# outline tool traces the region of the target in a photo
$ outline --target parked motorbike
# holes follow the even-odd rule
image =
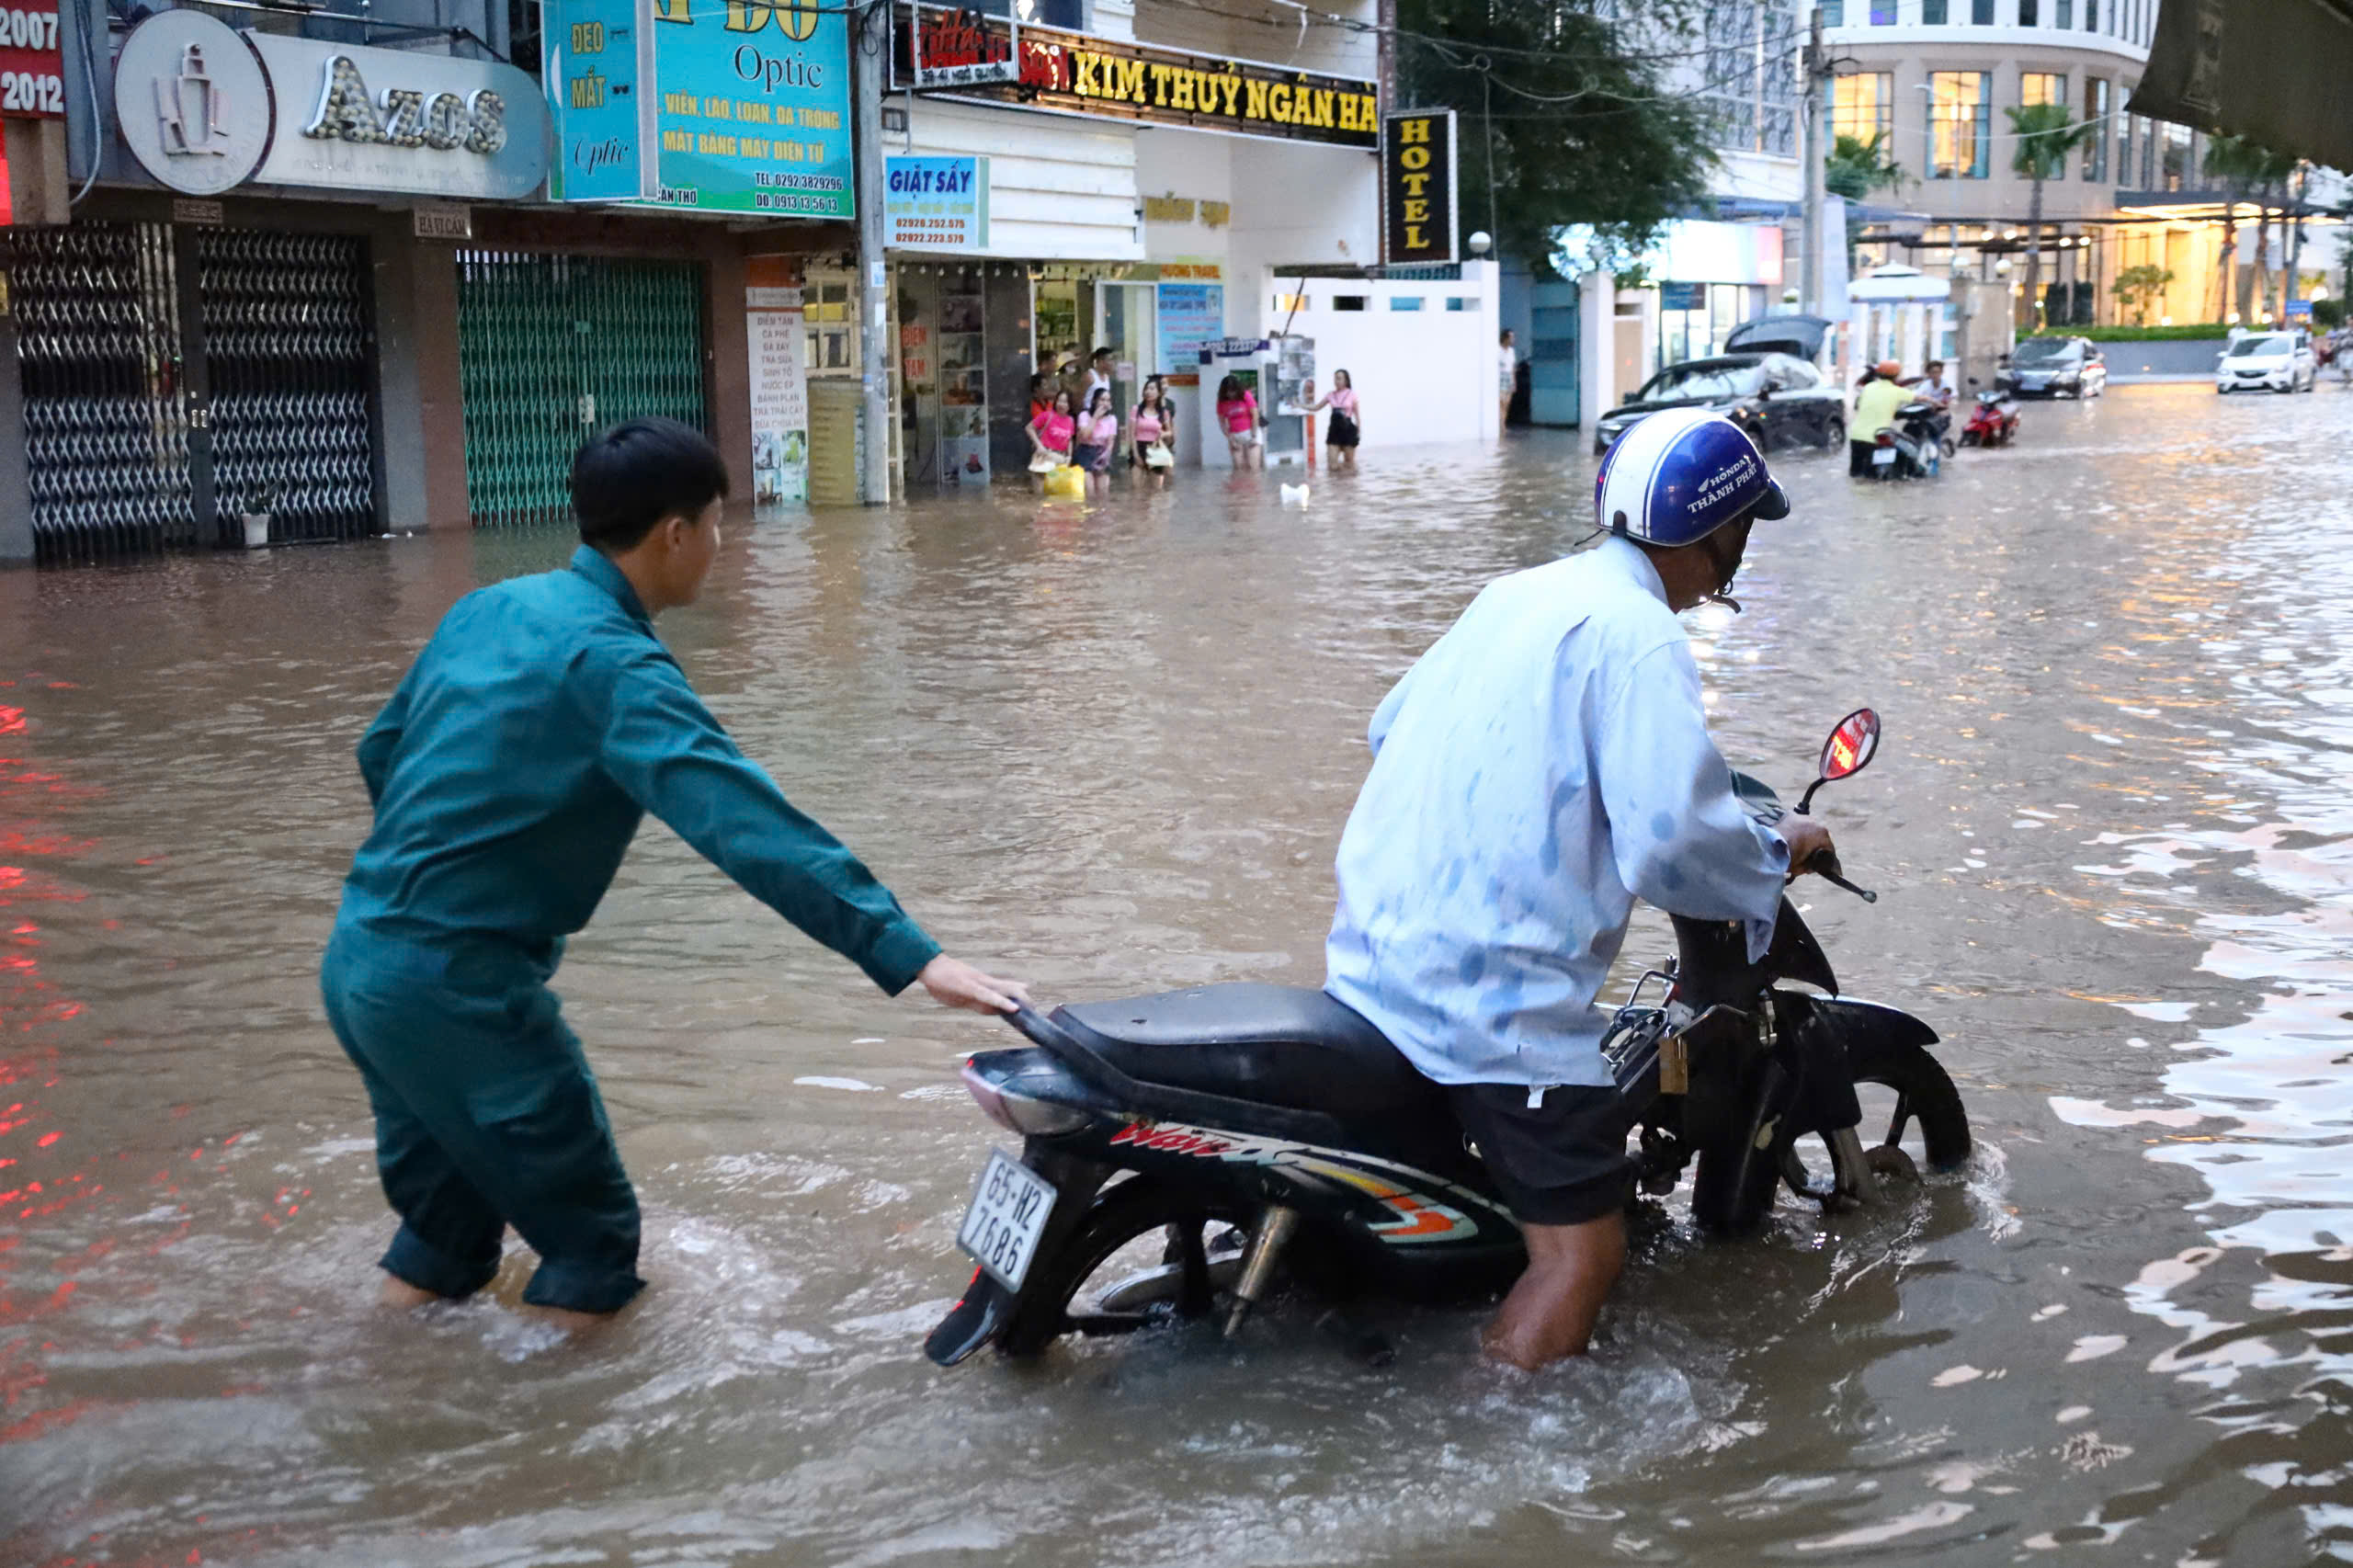
[[[1369,1296],[1424,1301],[1470,1298],[1507,1287],[1527,1261],[1519,1230],[1453,1114],[1448,1097],[1367,1020],[1319,990],[1232,984],[1012,1015],[1029,1046],[976,1053],[961,1078],[985,1117],[1023,1140],[1020,1157],[992,1150],[957,1239],[978,1266],[961,1298],[926,1340],[930,1359],[952,1367],[991,1343],[1011,1357],[1033,1356],[1063,1335],[1108,1335],[1221,1313],[1231,1336],[1281,1277],[1336,1303]],[[1760,1223],[1782,1183],[1830,1210],[1883,1202],[1881,1180],[1919,1178],[1904,1140],[1915,1121],[1930,1166],[1953,1169],[1972,1149],[1967,1116],[1927,1025],[1893,1008],[1845,996],[1817,940],[1785,898],[1768,954],[1752,965],[1741,924],[1673,917],[1677,957],[1636,983],[1602,1047],[1640,1140],[1635,1176],[1643,1192],[1665,1197],[1696,1162],[1690,1210],[1705,1230],[1738,1233]],[[1867,767],[1879,744],[1879,719],[1867,708],[1844,718],[1824,744],[1815,779],[1793,809],[1807,812],[1817,790]],[[1894,1096],[1884,1141],[1863,1147],[1859,1085],[1881,1085]],[[1759,822],[1779,822],[1784,810],[1767,786],[1735,774],[1743,803]],[[1833,856],[1811,868],[1866,901]],[[1378,1336],[1345,1327],[1353,1349],[1380,1360]],[[1827,1165],[1818,1172],[1801,1149],[1818,1139]]]
[[[1960,439],[1961,446],[1991,448],[2009,445],[2016,437],[2019,417],[2018,406],[2006,391],[1998,388],[1991,391],[1979,391],[1974,394],[1972,411]]]
[[[1922,398],[1904,404],[1895,412],[1896,426],[1877,432],[1871,460],[1871,477],[1881,480],[1934,477],[1940,472],[1941,460],[1956,449],[1949,437],[1950,416],[1937,403]]]

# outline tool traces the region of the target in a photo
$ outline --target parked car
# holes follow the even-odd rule
[[[2065,392],[2080,399],[2103,395],[2108,373],[2103,356],[2096,345],[2079,336],[2032,336],[2018,343],[2011,354],[2009,366],[1997,376],[1996,386],[2018,396],[2056,397]]]
[[[1839,447],[1846,440],[1845,399],[1810,362],[1782,353],[1740,353],[1683,362],[1663,369],[1620,406],[1597,421],[1595,454],[1605,453],[1627,426],[1646,415],[1669,408],[1699,406],[1732,415],[1737,409],[1754,417],[1767,449],[1801,440],[1825,447]]]
[[[2250,333],[2236,339],[2219,359],[2215,381],[2218,394],[2242,390],[2311,391],[2316,381],[2317,361],[2308,332],[2294,330]]]

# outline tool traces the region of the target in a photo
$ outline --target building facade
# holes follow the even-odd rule
[[[1893,188],[1872,193],[1870,204],[1903,214],[1878,218],[1864,229],[1859,266],[1893,261],[2009,282],[2019,332],[2072,325],[2194,323],[2234,319],[2233,290],[2222,275],[2222,195],[2205,173],[2206,136],[2129,112],[2154,27],[2157,0],[1847,0],[1822,6],[1828,50],[1839,64],[1828,111],[1831,133],[1877,144],[1903,177]],[[2087,141],[2042,187],[2041,301],[2025,299],[2033,183],[2013,167],[2018,140],[2006,110],[2042,103],[2059,104],[2093,129]],[[2133,300],[2116,295],[2117,274],[2145,264],[2172,274],[2169,282]],[[2238,267],[2253,266],[2252,244],[2239,247]],[[2240,217],[2251,231],[2256,210],[2245,205]],[[2272,267],[2284,266],[2285,244],[2274,248]]]

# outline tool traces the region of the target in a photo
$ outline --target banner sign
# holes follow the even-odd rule
[[[561,200],[633,200],[698,210],[847,219],[855,213],[849,122],[848,24],[844,7],[810,0],[550,0],[545,72],[561,147],[551,196]]]
[[[1221,343],[1224,336],[1223,286],[1218,283],[1161,281],[1155,285],[1160,365],[1165,369],[1196,366],[1201,347]]]
[[[11,0],[6,8],[0,8],[0,116],[32,118],[63,118],[66,113],[63,81],[61,24],[57,0]]]
[[[806,500],[808,407],[804,372],[803,298],[796,256],[756,256],[745,258],[746,310],[755,504]]]
[[[968,251],[983,250],[988,244],[989,160],[982,156],[927,157],[892,155],[885,158],[885,230],[888,247]]]
[[[955,97],[1049,111],[1243,135],[1306,141],[1372,150],[1381,144],[1376,83],[1029,26],[1017,32],[1004,17],[972,17],[961,49],[977,62],[1003,51],[1018,68],[1012,80],[978,82],[953,89]],[[903,6],[894,28],[894,80],[902,89],[916,85],[916,10]]]
[[[1388,115],[1383,121],[1381,142],[1381,260],[1386,265],[1424,265],[1457,263],[1457,235],[1456,122],[1453,109]]]
[[[537,85],[521,70],[500,62],[346,44],[254,30],[244,36],[264,64],[278,110],[276,132],[254,178],[256,182],[355,190],[393,191],[483,199],[517,199],[535,193],[549,169],[549,128]]]
[[[1017,62],[1018,22],[1009,20],[1005,32],[992,32],[980,14],[968,10],[930,9],[918,5],[912,25],[911,48],[914,88],[919,92],[991,83],[1018,82],[1020,70]]]

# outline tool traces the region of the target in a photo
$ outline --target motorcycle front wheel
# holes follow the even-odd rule
[[[1784,1112],[1790,1085],[1780,1062],[1771,1060],[1763,1066],[1743,1137],[1699,1151],[1692,1202],[1694,1217],[1703,1228],[1730,1234],[1756,1229],[1774,1204],[1778,1184],[1793,1170],[1803,1171]],[[1873,1084],[1894,1093],[1895,1109],[1885,1147],[1898,1148],[1914,1122],[1929,1165],[1938,1171],[1953,1170],[1966,1161],[1972,1145],[1964,1106],[1947,1071],[1926,1049],[1915,1044],[1873,1041],[1850,1049],[1847,1064],[1857,1087]],[[1821,1200],[1832,1194],[1792,1180],[1793,1188]]]
[[[1095,1199],[1088,1213],[1056,1253],[1036,1259],[1017,1307],[996,1339],[999,1352],[1013,1358],[1035,1357],[1056,1338],[1073,1332],[1092,1336],[1123,1334],[1207,1315],[1238,1272],[1247,1216],[1141,1174],[1108,1187]]]

